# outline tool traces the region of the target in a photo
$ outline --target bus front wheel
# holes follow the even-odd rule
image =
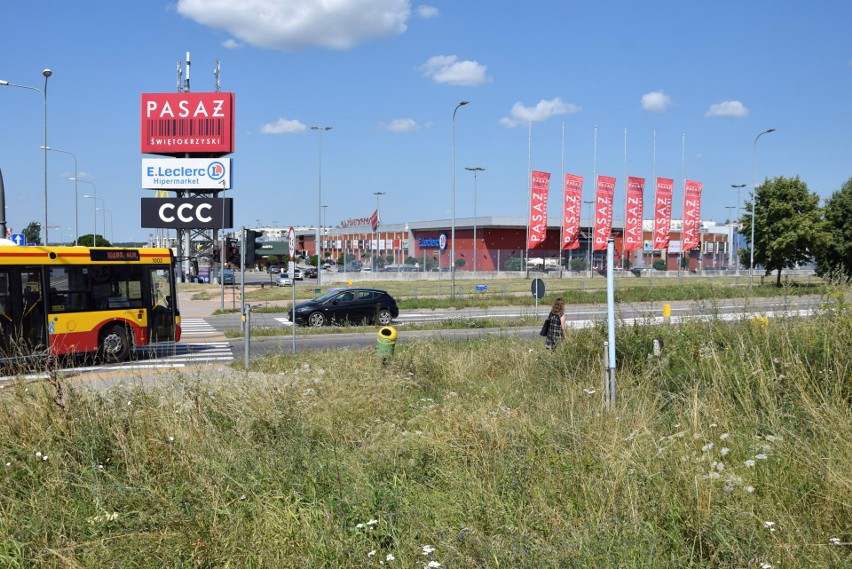
[[[122,326],[114,325],[107,328],[102,332],[100,344],[100,352],[103,359],[108,363],[120,363],[128,360],[132,348],[127,329]]]

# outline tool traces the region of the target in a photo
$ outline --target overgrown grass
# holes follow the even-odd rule
[[[30,383],[5,388],[0,403],[0,567],[351,567],[423,567],[432,560],[444,567],[847,567],[852,560],[852,352],[852,313],[834,309],[810,319],[696,322],[678,327],[623,327],[617,335],[617,404],[608,412],[601,403],[604,327],[575,332],[552,354],[539,342],[501,336],[461,343],[446,341],[400,342],[392,358],[380,359],[372,350],[312,352],[264,358],[247,374],[225,368],[165,377],[155,385],[120,385],[102,393],[72,385],[60,409],[51,390]],[[654,337],[664,340],[663,357],[650,355]]]

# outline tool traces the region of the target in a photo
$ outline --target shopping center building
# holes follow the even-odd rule
[[[358,262],[365,267],[412,264],[416,266],[448,270],[454,252],[456,270],[484,272],[495,271],[573,267],[580,270],[603,267],[606,251],[591,251],[591,227],[588,219],[581,219],[579,248],[560,252],[560,218],[550,218],[545,242],[533,250],[526,251],[527,233],[526,218],[479,216],[449,220],[419,221],[400,224],[382,224],[373,230],[369,223],[344,227],[323,227],[321,233],[322,258],[338,262],[341,258]],[[745,246],[735,224],[718,225],[710,221],[703,221],[700,230],[700,246],[683,254],[682,268],[693,270],[722,269],[736,265],[736,250]],[[670,247],[666,250],[651,249],[653,221],[643,222],[644,250],[622,254],[622,228],[616,219],[612,232],[615,239],[615,260],[620,265],[634,267],[651,267],[656,260],[665,259],[667,270],[677,270],[681,256],[681,221],[673,219],[670,234]],[[307,257],[317,254],[316,227],[296,228],[297,255]],[[287,254],[287,242],[274,237],[282,234],[280,228],[259,227],[269,238],[261,251],[264,256]]]

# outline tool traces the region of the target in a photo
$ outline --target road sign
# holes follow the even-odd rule
[[[296,240],[295,228],[291,226],[288,231],[288,239],[289,255],[292,260],[295,256]]]
[[[20,233],[14,233],[10,235],[10,240],[14,242],[18,246],[24,246],[27,244],[26,239],[24,234]]]
[[[537,300],[541,298],[545,295],[545,284],[543,280],[537,278],[532,281],[531,287],[531,291]]]

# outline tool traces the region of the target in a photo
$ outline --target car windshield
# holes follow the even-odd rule
[[[335,291],[330,291],[312,300],[318,303],[323,303],[337,296],[340,292],[340,290],[333,290]]]

